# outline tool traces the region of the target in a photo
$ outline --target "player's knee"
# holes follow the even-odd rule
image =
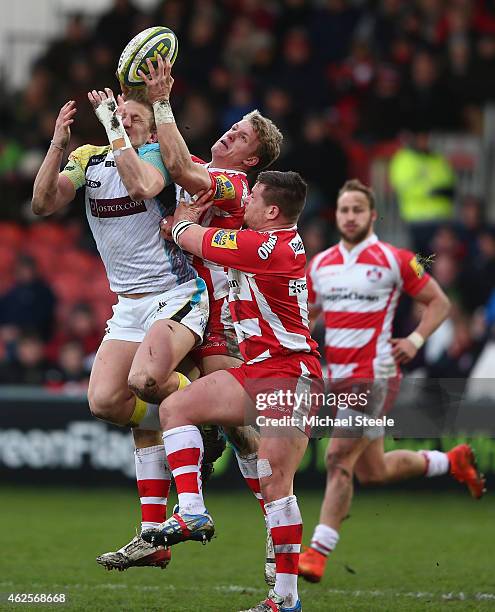
[[[145,371],[130,373],[128,380],[129,389],[139,398],[146,402],[158,404],[160,401],[160,390],[157,378]]]
[[[329,479],[339,479],[350,480],[352,477],[352,466],[349,465],[347,453],[336,451],[327,452],[326,459],[327,474]]]
[[[107,393],[97,390],[90,389],[88,392],[88,401],[91,413],[95,417],[101,420],[116,424],[120,424],[120,413],[122,402],[119,401],[119,398],[111,396]]]

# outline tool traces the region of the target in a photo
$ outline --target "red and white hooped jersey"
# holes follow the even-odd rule
[[[318,306],[323,310],[325,319],[325,355],[331,379],[338,379],[350,377],[368,379],[397,376],[398,369],[392,356],[390,343],[393,319],[401,292],[414,296],[426,285],[430,277],[425,272],[412,252],[381,242],[374,234],[349,251],[340,243],[316,255],[310,262],[307,273],[309,300],[310,306]]]
[[[244,230],[209,229],[203,237],[202,254],[206,258],[228,267],[229,291],[229,304],[242,356],[248,364],[257,363],[273,357],[290,356],[300,352],[318,355],[317,346],[310,334],[308,324],[308,296],[305,269],[306,258],[303,244],[296,227],[288,229],[259,232],[248,229]]]
[[[250,192],[246,174],[242,171],[214,168],[209,165],[198,157],[191,156],[193,161],[206,167],[210,174],[211,186],[214,191],[214,204],[205,213],[200,220],[200,224],[204,227],[213,227],[227,229],[240,229],[243,223],[245,208],[245,203]],[[226,269],[222,266],[203,258],[193,256],[192,263],[198,274],[206,283],[210,300],[217,300],[226,297],[229,291]],[[177,185],[177,199],[179,199],[180,187]],[[189,193],[185,197],[190,198]]]

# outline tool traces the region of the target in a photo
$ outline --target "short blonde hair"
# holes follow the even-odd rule
[[[253,168],[257,171],[264,169],[273,163],[279,156],[283,136],[281,132],[271,120],[265,117],[256,109],[242,117],[251,123],[260,143],[256,153],[259,158],[259,163]]]

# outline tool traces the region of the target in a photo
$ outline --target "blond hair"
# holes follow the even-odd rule
[[[257,136],[260,143],[256,154],[259,158],[259,162],[254,169],[257,171],[264,169],[273,163],[279,156],[283,136],[281,132],[271,120],[265,117],[256,109],[243,116],[243,119],[248,120],[252,126]]]

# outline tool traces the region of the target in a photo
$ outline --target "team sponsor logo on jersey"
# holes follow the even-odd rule
[[[94,189],[101,187],[101,182],[99,181],[95,181],[88,179],[86,179],[86,186],[92,188],[96,188]]]
[[[290,247],[292,248],[296,256],[305,252],[304,245],[302,241],[299,237],[295,238],[289,242]]]
[[[379,269],[375,268],[369,269],[366,273],[367,280],[373,283],[378,282],[382,277],[382,273]]]
[[[410,267],[411,267],[418,278],[422,278],[423,277],[425,272],[424,268],[418,261],[417,257],[415,255],[409,262]]]
[[[147,211],[146,206],[144,201],[134,201],[129,196],[125,197],[112,199],[99,199],[89,198],[89,203],[92,216],[102,218],[110,218],[127,216],[136,214]]]
[[[270,235],[267,241],[264,242],[258,249],[258,253],[259,257],[263,260],[267,260],[270,255],[273,251],[276,245],[278,238],[276,235]]]
[[[112,160],[109,160],[105,161],[105,167],[116,167],[116,162]]]
[[[218,230],[213,236],[211,242],[212,247],[222,248],[234,250],[238,250],[237,241],[237,230],[233,231],[229,230]]]
[[[289,281],[289,296],[296,296],[301,294],[307,291],[307,284],[306,279],[293,279]]]
[[[236,195],[234,186],[230,179],[225,175],[222,174],[215,177],[216,185],[216,189],[214,197],[215,200],[222,200],[235,199]]]
[[[334,288],[332,293],[328,293],[323,295],[323,299],[330,302],[337,302],[346,300],[349,301],[357,301],[376,302],[380,300],[378,295],[360,293],[356,291],[343,290],[339,288]]]
[[[89,158],[87,166],[93,166],[97,165],[101,163],[106,159],[107,155],[107,153],[103,153],[105,154],[94,155]]]
[[[75,166],[72,164],[67,164],[64,169],[65,171],[69,171],[70,172],[75,170]]]

